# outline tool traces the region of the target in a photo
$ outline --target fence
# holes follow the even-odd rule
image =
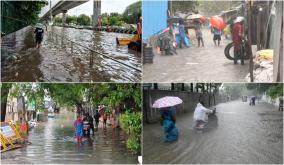
[[[8,34],[16,31],[28,25],[28,24],[26,21],[15,18],[18,17],[15,15],[17,8],[16,10],[12,4],[14,2],[10,1],[1,1],[1,33],[3,33]]]

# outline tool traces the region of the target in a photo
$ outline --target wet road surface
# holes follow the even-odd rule
[[[102,163],[107,164],[113,164],[118,163],[123,164],[128,163],[137,164],[137,156],[129,152],[126,148],[125,139],[125,135],[123,131],[119,129],[113,131],[112,128],[103,129],[101,122],[98,130],[91,141],[85,141],[80,145],[78,145],[74,138],[73,122],[75,119],[74,113],[68,112],[70,113],[56,115],[55,118],[49,118],[48,122],[42,123],[30,131],[29,140],[32,144],[22,148],[5,152],[1,154],[1,160],[3,164],[11,163],[46,164],[54,163],[65,164],[98,164]]]
[[[247,59],[244,66],[239,65],[234,65],[232,61],[227,59],[224,54],[224,50],[226,45],[231,42],[231,40],[227,40],[222,37],[221,43],[219,47],[214,45],[213,40],[213,36],[210,32],[210,30],[204,28],[203,33],[204,43],[205,47],[198,48],[195,40],[190,48],[177,49],[177,55],[155,55],[154,60],[152,64],[147,64],[143,65],[143,82],[202,82],[206,81],[215,82],[241,82],[245,81],[245,77],[249,71],[249,67]]]
[[[40,49],[36,49],[33,34],[33,28],[27,27],[12,34],[10,34],[4,37],[1,44],[1,62],[1,75],[2,81],[8,82],[11,81],[19,81],[23,82],[38,81],[82,82],[104,82],[108,81],[121,82],[137,82],[141,80],[141,73],[133,69],[101,56],[101,55],[94,53],[94,63],[92,67],[90,67],[90,52],[88,49],[78,46],[73,46],[73,53],[71,53],[71,43],[64,39],[61,43],[61,37],[56,41],[53,35],[45,35],[42,45]],[[118,37],[128,37],[132,35],[124,34],[100,32],[94,32],[91,30],[67,28],[55,27],[48,27],[49,31],[53,30],[53,31],[62,36],[96,51],[110,56],[133,67],[141,69],[141,54],[132,50],[128,50],[127,46],[117,46],[115,38]]]
[[[211,127],[208,132],[198,133],[192,130],[192,113],[183,114],[182,116],[177,116],[177,123],[176,125],[179,130],[179,138],[177,142],[171,143],[163,143],[162,139],[163,133],[163,128],[158,124],[144,124],[143,131],[143,163],[169,163],[173,164],[177,163],[188,164],[186,163],[217,164],[236,164],[234,163],[249,164],[251,163],[256,164],[283,164],[283,112],[279,112],[277,107],[271,105],[263,102],[258,103],[253,107],[249,107],[248,102],[234,101],[233,102],[223,103],[216,106],[217,110],[217,115],[218,126],[208,126]]]

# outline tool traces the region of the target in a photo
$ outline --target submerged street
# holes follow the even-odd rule
[[[132,50],[128,50],[127,46],[117,46],[116,41],[116,37],[131,37],[131,35],[118,33],[96,32],[91,30],[70,28],[54,27],[48,28],[49,34],[45,34],[42,45],[38,50],[36,48],[33,31],[34,29],[30,26],[8,35],[2,38],[1,47],[1,64],[2,68],[1,71],[2,81],[7,82],[26,82],[37,81],[78,82],[95,81],[99,82],[112,81],[118,82],[135,81],[140,81],[141,77],[141,73],[133,69],[118,63],[108,58],[101,56],[100,54],[94,53],[94,63],[92,67],[90,67],[90,50],[77,45],[75,44],[80,44],[85,46],[88,48],[107,55],[128,65],[141,70],[141,54]],[[51,31],[58,34],[63,37],[52,37],[50,32]],[[73,53],[71,53],[71,43],[66,40],[68,39],[74,42]]]
[[[1,154],[1,163],[6,164],[15,163],[36,164],[71,164],[96,164],[105,163],[109,164],[118,163],[129,163],[133,164],[137,163],[137,156],[129,152],[126,147],[125,134],[121,129],[113,129],[109,126],[106,130],[102,128],[102,123],[100,123],[99,128],[91,140],[83,141],[81,145],[78,145],[74,137],[74,132],[73,123],[75,119],[75,116],[73,112],[63,112],[60,114],[55,115],[55,118],[49,118],[47,123],[41,123],[36,127],[31,130],[28,139],[32,144],[22,148],[5,152]]]
[[[216,107],[217,111],[215,121],[217,125],[211,125],[209,131],[201,133],[197,133],[192,129],[193,119],[193,113],[188,113],[181,116],[177,116],[176,126],[179,130],[179,137],[177,141],[172,143],[164,143],[162,139],[163,137],[163,128],[160,123],[152,124],[144,124],[143,131],[143,153],[144,163],[157,163],[161,164],[165,163],[176,164],[174,163],[191,164],[197,163],[204,164],[223,164],[221,163],[230,164],[238,163],[245,164],[257,164],[261,163],[270,164],[283,164],[283,112],[279,111],[276,106],[263,102],[256,102],[256,106],[249,106],[249,102],[241,102],[241,100],[218,104]]]
[[[240,65],[240,60],[238,65],[234,65],[233,61],[227,59],[224,54],[224,50],[227,44],[232,41],[229,39],[225,39],[223,35],[220,46],[214,46],[213,37],[209,29],[204,27],[202,30],[203,33],[204,47],[200,47],[198,48],[196,39],[192,44],[191,42],[190,48],[177,48],[177,55],[154,55],[154,60],[152,64],[147,64],[143,65],[143,81],[146,82],[202,82],[206,81],[215,82],[245,82],[245,76],[249,73],[249,69],[248,60],[246,60],[244,66]],[[195,36],[195,33],[191,34]]]

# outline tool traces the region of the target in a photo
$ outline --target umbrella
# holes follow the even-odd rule
[[[210,23],[212,26],[213,27],[219,29],[224,29],[225,27],[225,22],[224,21],[221,17],[215,16],[211,17],[210,18]]]
[[[199,14],[193,14],[188,16],[187,15],[186,19],[200,19],[202,23],[203,22],[204,24],[205,20],[205,17],[203,15]]]
[[[163,97],[155,101],[152,107],[155,108],[160,108],[171,107],[182,103],[183,101],[178,97],[170,96],[166,96],[164,97]]]

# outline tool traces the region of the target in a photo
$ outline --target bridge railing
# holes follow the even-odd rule
[[[142,72],[140,68],[137,68],[125,63],[114,58],[109,56],[110,55],[104,54],[102,53],[92,49],[84,45],[77,43],[74,41],[73,41],[67,37],[59,34],[53,31],[54,30],[49,30],[48,33],[50,39],[57,44],[61,44],[60,45],[63,49],[64,44],[64,40],[67,41],[67,44],[64,45],[68,45],[68,41],[69,42],[71,54],[75,53],[74,52],[74,47],[77,46],[81,47],[89,51],[90,51],[89,59],[90,63],[90,67],[93,67],[94,63],[94,58],[95,54],[97,54],[102,56],[105,58],[109,59],[118,63],[126,67],[133,69],[138,72],[140,73]]]

